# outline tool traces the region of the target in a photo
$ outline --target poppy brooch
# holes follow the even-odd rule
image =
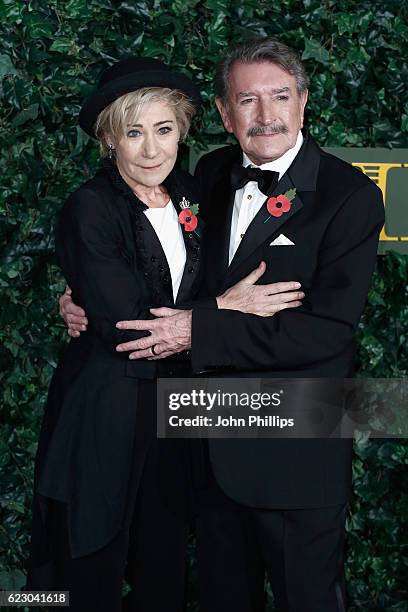
[[[293,188],[280,195],[268,198],[266,202],[267,211],[268,211],[270,215],[265,221],[265,223],[271,219],[272,216],[277,218],[290,211],[292,205],[291,202],[295,198],[296,194],[296,188]]]
[[[199,204],[191,204],[184,196],[179,204],[179,205],[182,210],[179,214],[178,219],[179,223],[184,226],[184,230],[187,232],[191,232],[195,230],[198,224],[198,219],[197,217],[199,209]]]

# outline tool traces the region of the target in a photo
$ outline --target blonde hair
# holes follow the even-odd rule
[[[153,102],[164,102],[170,106],[174,111],[180,134],[180,140],[184,139],[187,134],[191,124],[192,119],[195,113],[195,108],[188,96],[179,90],[161,87],[145,87],[126,94],[118,98],[103,110],[99,114],[95,123],[94,132],[99,142],[101,155],[106,157],[108,153],[108,145],[106,138],[109,133],[116,141],[120,140],[125,134],[127,125],[132,124],[136,121],[140,114],[144,105]]]

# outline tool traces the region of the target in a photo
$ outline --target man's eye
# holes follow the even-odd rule
[[[290,98],[286,95],[280,95],[276,98],[279,100],[282,101],[286,101]]]
[[[141,133],[140,131],[136,129],[132,129],[127,132],[127,136],[131,138],[137,137],[141,135]]]
[[[166,134],[172,131],[172,128],[168,126],[164,126],[160,128],[159,129],[159,134],[162,135]]]
[[[250,104],[254,101],[254,98],[246,98],[241,101],[241,105],[245,105]]]

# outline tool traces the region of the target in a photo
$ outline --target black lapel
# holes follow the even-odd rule
[[[291,189],[296,188],[296,197],[292,200],[290,210],[279,217],[272,216],[267,212],[266,201],[249,226],[231,262],[228,272],[233,271],[260,245],[265,241],[271,239],[276,235],[283,225],[302,209],[303,205],[301,193],[307,191],[315,191],[320,159],[320,150],[310,135],[306,134],[304,142],[298,154],[288,170],[282,177],[270,197],[282,194]]]

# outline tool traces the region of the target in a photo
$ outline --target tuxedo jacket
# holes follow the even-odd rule
[[[49,545],[47,525],[47,499],[68,503],[69,530],[72,553],[75,558],[90,553],[108,543],[121,527],[124,512],[133,452],[138,452],[141,467],[150,442],[155,436],[156,397],[152,395],[151,404],[139,413],[137,403],[139,379],[153,379],[164,365],[145,360],[130,361],[127,353],[117,353],[114,347],[121,342],[142,337],[146,332],[120,331],[114,326],[118,320],[149,318],[149,308],[156,306],[179,306],[195,295],[199,276],[201,224],[194,232],[183,232],[186,254],[186,263],[175,305],[169,267],[159,239],[143,211],[146,207],[132,192],[113,165],[107,163],[105,168],[71,195],[62,210],[56,235],[56,253],[64,275],[72,290],[73,299],[85,309],[89,323],[87,333],[71,341],[61,358],[51,384],[41,431],[36,463],[35,480],[36,507],[42,509],[34,515],[33,547],[35,563],[45,559]],[[194,203],[199,201],[195,182],[191,176],[175,169],[165,182],[176,210],[183,197]],[[165,440],[161,447],[168,448],[170,459],[162,462],[159,477],[179,490],[178,476],[183,477],[171,461],[183,440]],[[188,356],[182,354],[172,362],[167,359],[167,374],[188,360]],[[134,450],[135,433],[145,427],[145,435],[138,438],[145,447]],[[151,415],[149,423],[143,421]],[[173,489],[169,494],[175,497]]]
[[[354,367],[354,335],[365,304],[375,264],[379,234],[384,221],[384,210],[380,189],[359,170],[320,149],[310,135],[306,136],[299,153],[271,195],[279,195],[295,187],[296,193],[289,212],[271,218],[264,204],[248,228],[230,265],[228,261],[231,220],[235,194],[230,185],[231,165],[242,160],[242,152],[238,146],[223,147],[200,158],[196,172],[203,194],[203,212],[206,222],[204,246],[202,297],[218,295],[254,270],[262,260],[266,262],[266,272],[258,282],[263,284],[281,281],[299,281],[306,296],[301,307],[284,310],[271,317],[263,317],[217,308],[212,300],[193,309],[192,338],[192,362],[194,372],[208,376],[303,378],[341,378],[353,376]],[[209,441],[210,458],[215,477],[225,493],[238,502],[252,506],[275,508],[307,508],[344,503],[348,498],[351,482],[351,441],[326,439],[226,439]],[[293,242],[293,246],[274,246],[270,245],[281,233]]]

